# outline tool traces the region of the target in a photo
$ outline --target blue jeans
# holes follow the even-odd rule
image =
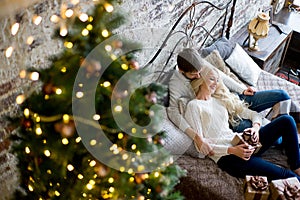
[[[254,155],[247,161],[240,158],[234,155],[228,155],[221,157],[217,163],[220,168],[228,173],[233,176],[243,178],[247,175],[254,175],[267,176],[269,181],[279,179],[283,179],[291,177],[297,177],[300,182],[300,176],[293,172],[292,170],[298,169],[300,166],[300,156],[299,151],[297,131],[296,124],[294,120],[291,116],[287,115],[282,115],[275,119],[271,122],[260,129],[259,133],[260,139],[262,146],[258,153]],[[272,145],[279,137],[282,137],[282,144],[287,156],[290,169],[287,169],[274,164],[261,158],[260,155],[270,148]]]
[[[290,97],[286,91],[277,89],[278,90],[271,90],[257,91],[253,96],[249,96],[241,94],[239,95],[240,99],[245,101],[246,102],[251,106],[248,107],[252,110],[259,112],[272,107],[277,103],[281,101],[289,100],[291,98]],[[252,127],[252,123],[251,121],[247,119],[243,119],[237,126],[233,127],[232,128],[234,132],[242,132],[246,128]]]

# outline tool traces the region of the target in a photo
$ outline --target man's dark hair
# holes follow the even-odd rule
[[[178,53],[177,60],[178,69],[184,72],[194,72],[200,70],[201,66],[202,66],[201,57],[195,49],[187,48]]]

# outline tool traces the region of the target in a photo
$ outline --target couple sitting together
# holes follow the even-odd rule
[[[233,176],[243,178],[247,175],[253,175],[266,176],[269,181],[283,178],[297,177],[300,182],[300,159],[298,142],[297,129],[294,119],[290,116],[288,111],[289,107],[285,106],[285,110],[280,109],[275,113],[273,113],[272,120],[267,123],[263,123],[263,117],[258,113],[264,110],[272,107],[279,102],[290,102],[290,96],[283,90],[277,90],[255,91],[254,88],[239,84],[227,76],[203,59],[195,49],[185,49],[179,53],[177,58],[178,70],[174,72],[169,82],[170,100],[167,110],[169,119],[192,139],[196,148],[199,152],[215,161],[220,168]],[[286,153],[290,169],[284,168],[274,164],[261,158],[260,155],[270,148],[280,137],[282,140],[282,146]],[[245,130],[249,132],[259,139],[259,141],[262,145],[258,152],[254,153],[255,149],[246,143],[233,146],[231,142],[236,133],[242,132]]]

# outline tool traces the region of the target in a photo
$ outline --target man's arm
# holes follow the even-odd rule
[[[181,81],[180,76],[182,75],[177,73],[179,72],[174,72],[174,73],[170,80],[169,85],[169,96],[170,94],[169,102],[169,106],[167,109],[167,113],[169,118],[178,128],[184,132],[185,132],[185,130],[191,126],[188,123],[185,119],[182,112],[180,111],[180,107],[179,103],[181,102],[178,100],[184,98],[189,100],[195,98],[194,93],[191,87],[188,87],[189,82],[188,84],[183,78]],[[184,110],[186,105],[185,105],[187,101],[181,101],[183,107]]]

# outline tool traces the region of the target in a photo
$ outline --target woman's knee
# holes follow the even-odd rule
[[[289,127],[293,129],[293,130],[296,129],[296,123],[293,117],[289,115],[282,115],[277,118],[277,119],[279,122],[280,123],[286,128],[284,129],[288,129]]]
[[[278,92],[280,95],[282,100],[281,101],[287,100],[291,99],[288,93],[284,90],[278,90]]]

